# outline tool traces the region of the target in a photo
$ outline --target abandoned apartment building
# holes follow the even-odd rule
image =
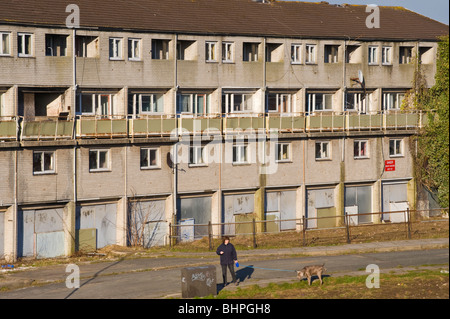
[[[98,249],[111,244],[132,245],[132,229],[140,231],[139,243],[147,247],[169,244],[169,223],[183,225],[229,223],[253,220],[291,220],[273,224],[278,231],[299,230],[296,219],[362,213],[387,212],[381,215],[363,215],[351,220],[357,224],[396,221],[388,212],[429,205],[425,199],[418,199],[411,155],[415,146],[409,141],[427,121],[426,115],[413,110],[403,112],[402,105],[418,64],[428,87],[433,86],[438,37],[448,33],[448,26],[402,8],[380,7],[381,28],[368,28],[366,6],[275,1],[269,3],[247,0],[137,0],[130,2],[78,0],[80,26],[69,29],[66,24],[68,1],[41,0],[38,5],[29,0],[16,1],[6,0],[0,12],[0,258],[67,256],[86,247]],[[241,232],[235,224],[212,227],[214,235],[234,235]],[[205,228],[191,226],[181,239],[191,240],[205,234]],[[329,222],[310,219],[307,228],[327,227]]]

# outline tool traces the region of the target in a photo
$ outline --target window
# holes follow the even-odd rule
[[[390,139],[389,142],[389,153],[390,157],[398,157],[403,156],[403,143],[402,139]]]
[[[137,115],[138,114],[145,114],[164,113],[164,97],[162,93],[153,93],[155,94],[149,93],[151,94],[134,94],[132,98],[133,103],[133,107]]]
[[[324,141],[326,142],[316,142],[315,145],[315,159],[317,160],[328,159],[332,158],[330,156],[330,142],[328,141]]]
[[[306,50],[305,63],[309,64],[313,64],[316,63],[316,45],[307,44],[305,47]]]
[[[408,64],[412,63],[412,51],[413,47],[407,47],[401,46],[399,49],[399,64]]]
[[[0,32],[0,56],[7,56],[11,55],[11,34],[8,32]]]
[[[189,149],[189,165],[192,166],[196,166],[194,165],[201,166],[206,166],[206,162],[207,162],[205,157],[206,155],[204,146],[191,146]]]
[[[259,43],[243,43],[243,61],[248,62],[257,62],[258,60],[258,53]]]
[[[346,94],[345,109],[347,111],[357,111],[361,113],[366,113],[367,108],[370,108],[371,100],[371,94],[368,94],[364,95],[364,93],[354,92],[350,92]]]
[[[207,62],[217,62],[217,42],[206,42],[205,45],[205,58]]]
[[[248,145],[243,142],[236,142],[233,146],[233,164],[245,164],[249,163],[248,156]]]
[[[355,159],[360,158],[368,158],[368,141],[366,140],[358,140],[354,141],[354,157]]]
[[[325,45],[324,47],[325,51],[324,58],[324,63],[337,63],[338,61],[338,52],[339,46],[337,45]]]
[[[197,53],[197,48],[196,43],[195,41],[185,40],[178,40],[177,43],[177,59],[180,60],[195,60]]]
[[[182,93],[177,96],[177,113],[188,113],[199,116],[209,113],[209,101],[210,99],[208,94],[194,93]]]
[[[55,173],[55,160],[54,162],[55,153],[52,151],[37,151],[33,152],[33,173],[36,174],[50,174]]]
[[[90,172],[101,171],[106,171],[110,170],[109,159],[109,150],[108,150],[102,149],[104,150],[89,150],[89,170]]]
[[[291,94],[275,93],[269,93],[267,96],[267,112],[282,113],[290,113],[291,111]]]
[[[28,33],[18,33],[18,56],[21,57],[29,57],[33,55],[32,48],[32,34]]]
[[[77,99],[78,99],[77,103],[78,109],[78,114],[87,115],[92,115],[107,116],[113,113],[113,94],[100,94],[85,93],[78,95]]]
[[[307,96],[307,110],[308,112],[325,111],[331,111],[332,109],[332,100],[333,94],[323,93],[308,93]]]
[[[384,65],[388,65],[392,64],[392,47],[386,46],[384,47],[382,47],[382,64]]]
[[[141,60],[141,39],[129,38],[128,41],[128,59],[132,61],[137,61]]]
[[[248,113],[252,112],[253,106],[253,94],[247,93],[225,93],[222,97],[222,112],[227,114],[228,113]]]
[[[122,44],[123,39],[121,38],[110,38],[109,41],[109,54],[110,60],[119,60],[123,59],[123,42]]]
[[[168,60],[169,58],[169,40],[152,39],[152,59],[161,60]]]
[[[265,48],[266,52],[265,59],[266,57],[266,62],[282,62],[284,57],[284,48],[283,44],[279,43],[267,43]]]
[[[98,57],[98,37],[92,36],[76,36],[76,41],[75,45],[76,51],[76,56],[79,57],[86,57],[90,58],[94,57]]]
[[[401,93],[395,92],[390,92],[386,93],[383,93],[383,110],[400,110],[402,103],[404,99],[405,95],[402,91]]]
[[[276,162],[288,162],[291,160],[290,155],[290,143],[276,143]]]
[[[234,53],[233,55],[234,49],[234,44],[231,42],[222,42],[222,62],[226,63],[230,63],[234,62]]]
[[[301,62],[301,52],[302,48],[301,44],[292,44],[291,49],[291,63],[296,64],[300,64]]]
[[[378,47],[376,46],[369,46],[368,49],[368,63],[371,64],[378,64],[378,58],[377,60],[378,51]]]
[[[361,58],[361,46],[357,45],[347,45],[345,55],[346,63],[362,63],[360,62]]]
[[[140,151],[140,168],[143,169],[149,169],[160,168],[160,163],[159,148],[141,148]]]
[[[67,54],[67,36],[65,35],[46,34],[45,37],[46,52],[46,56],[55,56],[53,57],[62,56],[66,56]]]

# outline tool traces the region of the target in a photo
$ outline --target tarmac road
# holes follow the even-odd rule
[[[33,270],[15,274],[16,279],[35,280],[43,285],[27,287],[15,290],[0,292],[0,299],[93,299],[104,298],[125,299],[181,297],[181,283],[180,276],[182,268],[189,266],[212,264],[216,265],[217,273],[218,290],[225,289],[235,289],[234,284],[223,288],[221,270],[217,260],[213,253],[191,258],[170,257],[162,258],[123,259],[113,262],[106,262],[79,265],[81,275],[80,288],[66,288],[65,279],[70,274],[65,272],[65,265],[54,266],[39,270],[39,273]],[[368,264],[375,264],[379,266],[381,273],[395,269],[399,270],[405,267],[414,267],[428,265],[440,265],[448,271],[449,249],[439,249],[417,250],[368,253],[359,253],[339,255],[289,257],[285,255],[267,257],[259,255],[241,254],[240,261],[240,267],[235,269],[241,286],[297,280],[294,271],[308,265],[324,263],[327,270],[326,275],[337,276],[348,274],[364,274]],[[58,282],[45,284],[46,280],[53,282]],[[229,281],[232,276],[228,275]]]

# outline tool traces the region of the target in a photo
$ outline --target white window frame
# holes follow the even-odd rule
[[[390,139],[389,142],[389,157],[404,157],[404,146],[403,139]],[[391,143],[393,143],[393,147],[394,153],[391,153]],[[399,152],[397,152],[397,147],[398,145]]]
[[[89,155],[88,160],[89,168],[89,172],[100,172],[111,171],[111,167],[110,149],[89,149]],[[90,163],[91,157],[91,152],[95,152],[96,154],[96,161],[97,167],[95,168],[91,168],[91,161]],[[106,167],[99,167],[100,161],[100,154],[102,153],[106,153],[105,159]]]
[[[77,113],[82,115],[89,116],[94,116],[96,115],[104,117],[108,117],[112,115],[113,113],[113,102],[114,98],[113,94],[107,93],[81,93],[80,95],[78,108]],[[82,109],[82,95],[91,95],[92,105],[91,112],[83,112]],[[105,115],[104,112],[105,110],[101,108],[102,102],[102,98],[107,96],[108,100],[108,106]]]
[[[286,93],[268,93],[266,97],[266,111],[269,113],[282,113],[286,114],[291,113],[292,109],[292,94]],[[276,110],[269,110],[269,95],[275,95],[276,97]],[[281,106],[283,103],[287,103],[287,109],[286,111],[280,110]]]
[[[218,45],[217,47],[218,42],[216,41],[206,41],[205,44],[205,58],[206,62],[217,62],[217,51]]]
[[[368,47],[368,64],[371,65],[378,65],[378,46],[372,46],[372,45]]]
[[[382,49],[382,65],[391,65],[392,63],[392,47],[390,46],[383,46]]]
[[[128,38],[128,59],[131,61],[141,61],[141,47],[142,39],[138,38]],[[131,52],[131,57],[130,55]]]
[[[12,40],[11,32],[2,32],[4,31],[0,32],[0,56],[11,56],[12,54],[12,43],[11,38]],[[4,41],[3,40],[5,37],[8,48],[7,46],[8,51],[6,51],[6,49],[3,45]]]
[[[317,45],[313,44],[306,44],[305,47],[305,64],[316,64],[317,58]]]
[[[363,113],[364,114],[369,109],[370,109],[372,99],[372,95],[368,93],[367,92],[365,96],[364,93],[358,92],[351,92],[346,94],[346,102],[344,110],[346,111]],[[354,103],[350,108],[348,102],[348,96],[351,96],[349,95],[353,95],[353,99]]]
[[[18,40],[18,49],[17,47],[19,57],[31,57],[33,56],[34,38],[33,33],[20,32],[17,34]],[[20,47],[21,46],[22,50],[26,49],[26,40],[25,42],[26,37],[29,37],[29,51],[31,51],[27,53],[21,52],[19,50]],[[22,44],[19,46],[19,41]]]
[[[331,142],[329,141],[316,141],[315,144],[315,150],[314,148],[315,156],[315,160],[331,160]],[[320,154],[318,158],[317,156],[317,147],[319,147],[319,150]]]
[[[210,107],[209,102],[210,104],[210,99],[209,94],[205,93],[181,93],[177,95],[177,114],[181,114],[197,116],[202,116],[206,115],[210,113]],[[189,98],[188,111],[181,111],[181,104],[180,106],[182,96],[189,96]],[[198,98],[202,95],[204,99],[204,103],[201,107],[203,111],[202,112],[198,112],[199,107],[198,102]]]
[[[55,151],[33,151],[33,175],[38,175],[53,174],[56,172],[55,163],[56,165],[55,156]],[[40,157],[40,170],[35,170],[34,166],[34,161],[35,155],[39,155]],[[46,163],[45,158],[46,160],[46,155],[50,155],[50,169],[45,170]]]
[[[307,104],[307,109],[309,113],[318,112],[329,112],[333,110],[333,94],[331,93],[307,93],[307,100],[308,106]],[[316,99],[318,94],[322,95],[322,104],[321,109],[316,109]],[[328,95],[331,100],[331,104],[328,106],[326,102]]]
[[[206,146],[204,145],[194,145],[189,147],[189,167],[203,166],[207,166],[208,161],[207,158]]]
[[[115,37],[110,37],[109,40],[109,59],[112,60],[123,60],[123,38]]]
[[[405,93],[403,92],[387,92],[383,93],[383,110],[387,111],[391,110],[395,110],[397,111],[401,109],[401,105],[405,97]]]
[[[233,154],[232,155],[233,165],[243,165],[248,164],[250,163],[249,158],[249,148],[247,143],[241,142],[235,142],[234,144],[233,142],[232,150]],[[243,161],[242,157],[244,157]]]
[[[222,62],[225,63],[233,63],[234,61],[234,43],[232,42],[222,42]]]
[[[292,44],[291,47],[291,64],[301,64],[302,62],[302,44]]]
[[[140,169],[142,170],[157,169],[161,168],[160,149],[161,148],[155,147],[143,147],[141,148],[140,149]],[[147,153],[148,162],[147,166],[143,166],[142,163],[142,153],[143,151]],[[155,158],[156,164],[152,165],[151,162],[151,153],[155,151]]]
[[[134,112],[139,114],[148,115],[160,115],[164,113],[164,98],[163,93],[140,93],[138,94],[134,94],[133,97],[133,104]],[[145,111],[142,109],[143,105],[142,101],[143,97],[150,97],[150,101],[151,109],[150,111]],[[155,101],[159,100],[159,97],[163,99],[162,111],[158,111],[153,108]],[[138,110],[138,112],[134,111]]]
[[[243,113],[247,114],[253,112],[254,94],[252,93],[241,93],[236,92],[232,93],[224,93],[225,99],[225,114],[239,113]],[[236,96],[241,96],[241,102],[239,105],[239,110],[234,110],[234,101]]]
[[[291,143],[276,143],[275,145],[276,155],[275,162],[280,163],[286,162],[290,162],[292,161],[291,156]],[[282,157],[284,156],[282,155],[287,154],[285,158]]]
[[[355,159],[365,159],[369,158],[369,147],[368,140],[354,140],[353,147],[353,155]]]

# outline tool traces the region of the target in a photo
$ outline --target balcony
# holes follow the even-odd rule
[[[200,117],[173,115],[163,115],[143,117],[131,119],[122,116],[108,118],[79,116],[74,119],[46,118],[40,120],[26,121],[19,117],[0,119],[0,141],[52,140],[102,138],[106,139],[119,138],[135,138],[168,137],[186,134],[199,135],[228,134],[285,133],[360,132],[379,132],[416,130],[426,125],[428,118],[425,113],[421,112],[399,113],[401,112],[361,114],[350,112],[335,113],[331,112],[324,112],[314,114],[296,113],[282,114],[278,113],[256,114],[236,114],[224,116],[220,114],[210,114]]]

